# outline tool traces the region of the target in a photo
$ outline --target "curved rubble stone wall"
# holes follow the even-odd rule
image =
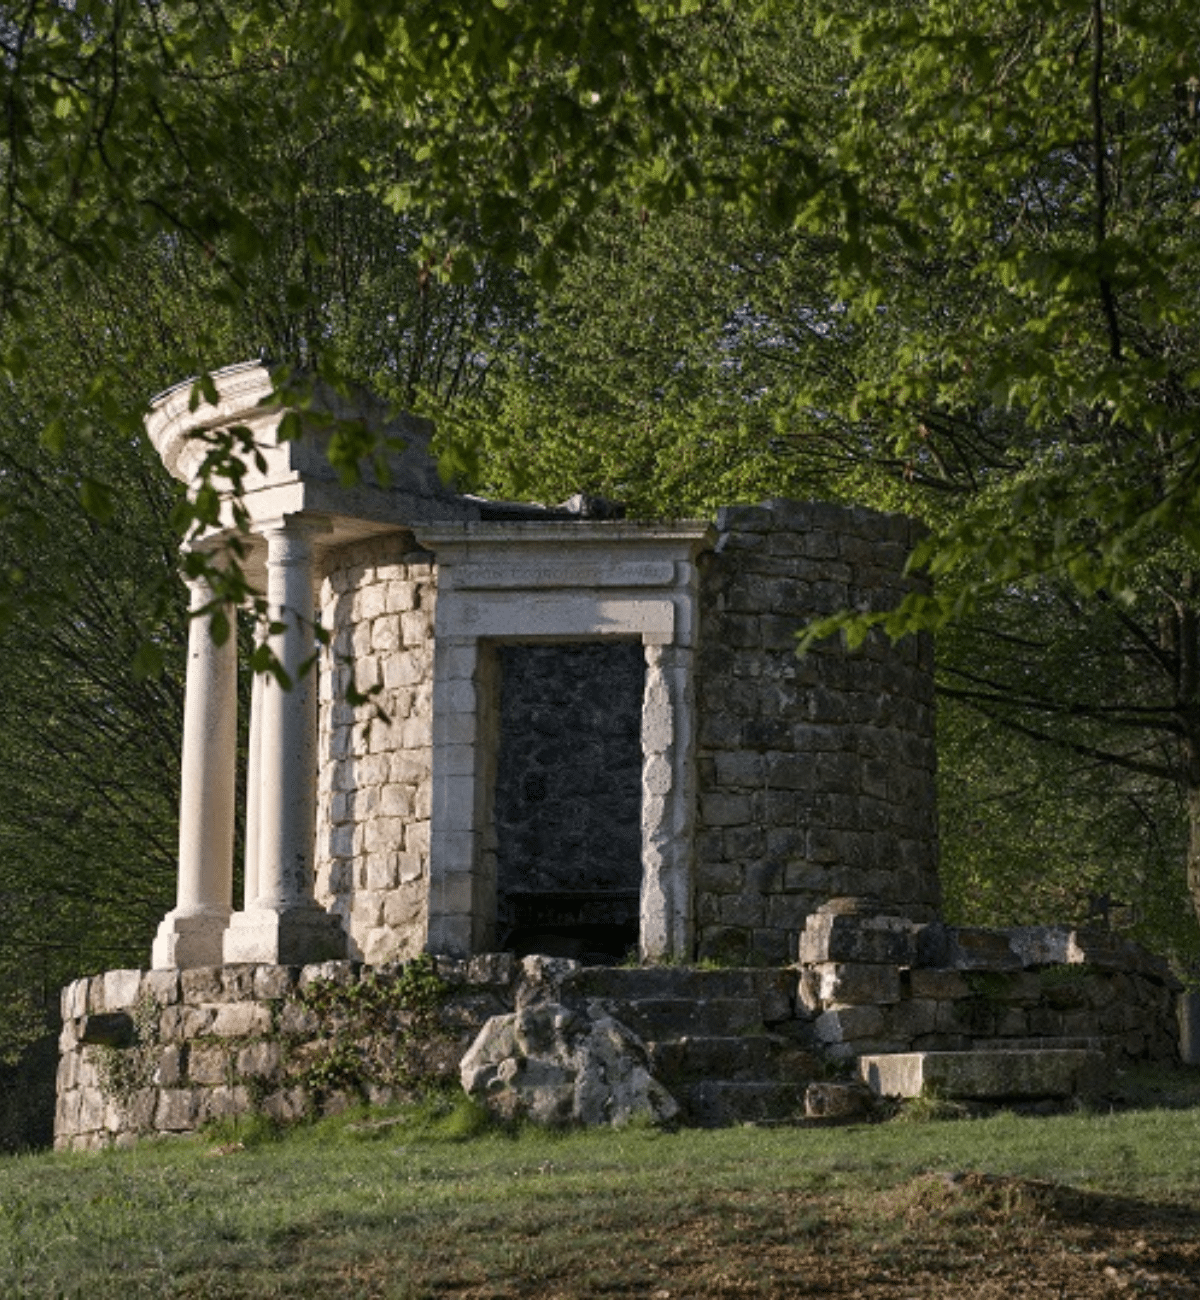
[[[402,532],[340,548],[329,555],[319,597],[322,624],[334,634],[321,663],[320,684],[316,897],[319,903],[344,918],[352,956],[376,963],[413,957],[423,949],[426,927],[431,789],[433,636],[436,601],[436,566],[408,533]],[[351,685],[370,699],[356,706],[346,700]]]
[[[541,645],[503,645],[496,648],[500,671],[499,732],[494,800],[497,853],[498,937],[503,947],[514,943],[519,951],[547,950],[537,939],[578,935],[581,952],[610,932],[616,944],[635,948],[641,876],[641,717],[645,662],[639,640]]]
[[[935,919],[938,901],[932,644],[925,638],[908,638],[896,645],[875,637],[855,654],[830,641],[797,660],[794,635],[810,620],[843,608],[887,608],[914,587],[903,571],[917,528],[904,517],[810,502],[780,501],[721,510],[715,551],[702,557],[701,648],[697,669],[699,822],[695,861],[696,946],[700,957],[777,962],[792,960],[805,919],[829,898],[848,895],[873,899],[882,912],[924,921]]]
[[[799,967],[769,969],[587,968],[570,961],[503,953],[378,968],[344,960],[303,967],[248,965],[153,971],[118,970],[78,980],[63,990],[55,1143],[62,1150],[128,1144],[147,1134],[184,1134],[215,1121],[261,1114],[285,1123],[365,1100],[378,1103],[402,1099],[431,1086],[459,1087],[461,1061],[488,1021],[534,1005],[610,1016],[642,1039],[655,1077],[688,1107],[689,1123],[734,1122],[714,1100],[724,1088],[753,1102],[755,1092],[788,1093],[865,1053],[1082,1047],[1102,1052],[1109,1070],[1142,1060],[1173,1065],[1180,1059],[1176,1001],[1180,986],[1163,962],[1110,935],[1054,927],[995,931],[917,925],[903,917],[823,912],[813,917],[803,937]],[[390,996],[415,972],[416,999]],[[798,1097],[785,1098],[785,1110],[772,1118],[796,1118]],[[439,986],[433,999],[420,998],[433,975]]]

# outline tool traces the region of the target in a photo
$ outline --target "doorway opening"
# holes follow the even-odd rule
[[[641,881],[642,708],[646,663],[640,639],[499,645],[499,728],[493,804],[497,875],[497,936],[501,949],[575,958],[589,964],[614,964],[638,949]]]

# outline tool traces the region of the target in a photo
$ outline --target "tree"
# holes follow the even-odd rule
[[[943,639],[944,691],[1011,729],[997,754],[1037,742],[1061,751],[1043,761],[1072,780],[1061,787],[1111,825],[1103,782],[1155,835],[1154,863],[1174,865],[1144,887],[1175,946],[1195,946],[1194,930],[1164,924],[1189,862],[1192,896],[1200,907],[1196,681],[1197,249],[1191,212],[1197,200],[1196,63],[1179,6],[929,4],[836,6],[815,43],[802,10],[770,30],[770,11],[756,9],[741,26],[743,45],[764,60],[748,78],[805,123],[805,146],[850,197],[816,219],[792,203],[733,208],[705,188],[665,211],[640,208],[618,192],[588,222],[589,251],[571,258],[517,353],[498,359],[479,475],[499,490],[581,486],[627,498],[644,512],[701,512],[717,500],[804,491],[911,510],[932,528],[920,559],[937,577],[936,591],[883,619],[891,633],[964,625]],[[718,175],[740,144],[736,138],[695,151],[704,176]],[[1114,894],[1129,859],[1109,841],[1107,869],[1089,876]],[[860,637],[874,620],[846,618],[812,628],[812,638],[843,628]],[[1194,847],[1179,848],[1189,805]]]
[[[362,127],[325,114],[321,142],[275,140],[271,147],[288,158],[294,188],[259,208],[262,255],[243,268],[240,295],[221,296],[226,270],[201,246],[164,234],[118,244],[85,277],[70,274],[66,257],[50,261],[37,288],[37,313],[0,323],[0,351],[24,350],[29,364],[0,383],[0,554],[15,616],[0,622],[0,782],[0,888],[6,923],[0,942],[0,969],[8,996],[0,1012],[0,1090],[5,1068],[54,1025],[59,987],[82,972],[144,964],[154,928],[172,904],[176,882],[178,782],[186,605],[178,577],[182,490],[164,471],[140,426],[147,397],[185,374],[246,356],[267,355],[297,367],[320,355],[393,397],[440,403],[477,388],[484,378],[479,342],[524,317],[519,275],[480,256],[472,282],[452,285],[420,274],[418,227],[389,211],[366,183],[352,185],[337,173],[341,133]],[[255,84],[259,104],[289,88],[263,77]]]

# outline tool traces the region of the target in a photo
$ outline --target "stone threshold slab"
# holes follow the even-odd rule
[[[858,1061],[858,1076],[879,1096],[910,1098],[931,1092],[948,1098],[970,1100],[997,1100],[1066,1097],[1095,1090],[1106,1060],[1101,1052],[1081,1049],[1040,1048],[1023,1050],[952,1051],[899,1053],[861,1056]]]

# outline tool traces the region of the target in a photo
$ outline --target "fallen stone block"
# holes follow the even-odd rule
[[[488,1021],[461,1062],[460,1075],[464,1091],[506,1119],[527,1119],[543,1125],[623,1126],[634,1121],[661,1123],[675,1119],[679,1105],[649,1071],[646,1047],[630,1030],[609,1016],[598,1016],[546,1001]]]
[[[930,1091],[951,1099],[1002,1100],[1075,1096],[1096,1090],[1104,1064],[1104,1054],[1095,1051],[1050,1048],[1046,1049],[1011,1051],[1004,1050],[894,1053],[859,1057],[858,1076],[879,1096],[911,1098]]]

